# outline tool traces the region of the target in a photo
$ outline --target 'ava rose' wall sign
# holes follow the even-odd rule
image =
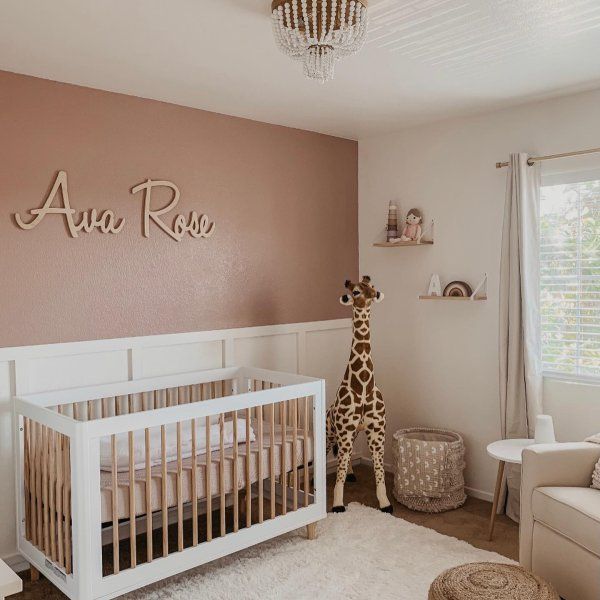
[[[195,238],[208,238],[213,234],[215,226],[206,215],[198,215],[194,210],[186,217],[182,214],[177,214],[169,226],[161,217],[174,209],[179,202],[180,192],[177,186],[169,181],[148,180],[132,188],[131,193],[143,192],[143,234],[146,238],[150,237],[150,227],[151,221],[175,241],[181,241],[186,233]],[[119,234],[125,224],[125,218],[117,218],[112,210],[108,209],[100,212],[95,209],[83,211],[77,221],[74,216],[76,212],[71,206],[68,193],[67,176],[66,171],[59,171],[52,187],[41,208],[30,209],[29,213],[33,218],[26,223],[18,212],[14,215],[15,221],[21,229],[30,230],[38,226],[46,215],[54,214],[63,215],[71,237],[77,238],[81,231],[88,233],[95,229],[105,233]],[[166,187],[172,191],[172,198],[168,204],[160,208],[152,207],[152,190],[158,187]],[[52,206],[60,191],[62,198],[62,206]]]

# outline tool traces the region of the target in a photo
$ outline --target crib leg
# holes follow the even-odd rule
[[[308,540],[312,540],[316,539],[317,535],[316,530],[317,523],[311,523],[306,526],[307,534],[307,538]]]
[[[32,582],[34,581],[38,581],[39,579],[40,574],[38,570],[33,566],[30,566],[30,578]]]

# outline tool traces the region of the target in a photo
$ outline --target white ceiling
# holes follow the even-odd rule
[[[600,0],[370,0],[371,26],[367,44],[360,54],[337,63],[335,80],[324,85],[304,79],[301,66],[278,52],[272,38],[268,0],[0,0],[0,69],[170,102],[357,139],[418,123],[487,110],[549,96],[600,87]]]

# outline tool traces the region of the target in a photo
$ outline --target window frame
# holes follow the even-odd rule
[[[563,172],[546,173],[541,175],[540,192],[540,203],[541,205],[542,188],[546,187],[576,183],[583,183],[587,181],[600,181],[600,168],[594,169],[578,170]],[[543,367],[543,347],[540,340],[540,362],[542,365],[542,378],[547,379],[568,382],[600,386],[600,373],[597,375],[570,373],[558,370],[550,370]],[[541,278],[538,282],[538,291],[541,291]],[[541,307],[540,309],[540,335],[541,333]],[[537,249],[541,248],[541,238],[539,241],[540,245]]]

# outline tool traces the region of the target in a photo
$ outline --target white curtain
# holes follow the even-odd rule
[[[508,168],[502,242],[500,277],[500,329],[499,333],[501,429],[503,438],[525,438],[534,436],[535,417],[542,412],[541,344],[539,314],[539,215],[540,169],[538,164],[528,165],[528,154],[511,154]],[[506,512],[511,518],[518,520],[519,506],[520,469],[507,467],[507,493]]]

